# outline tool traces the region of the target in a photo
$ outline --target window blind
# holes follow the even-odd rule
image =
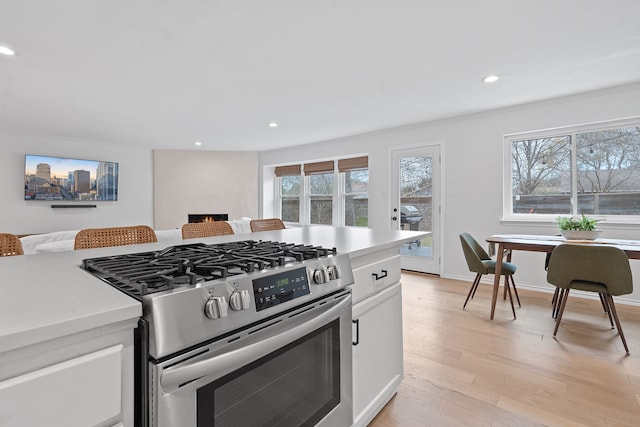
[[[296,165],[279,166],[275,168],[275,175],[278,177],[287,176],[291,176],[300,175],[301,173],[301,165]]]
[[[322,161],[324,162],[309,163],[304,165],[304,174],[307,175],[317,174],[330,173],[334,172],[334,161]]]
[[[366,169],[368,168],[368,156],[361,157],[344,159],[338,159],[338,166],[339,172],[345,172],[353,170]]]

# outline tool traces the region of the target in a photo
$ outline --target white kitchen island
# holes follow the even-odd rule
[[[163,249],[168,242],[160,243],[0,258],[1,289],[0,310],[0,427],[21,425],[76,426],[133,426],[133,331],[141,314],[141,304],[79,268],[83,258]],[[425,233],[314,226],[193,240],[188,241],[210,243],[248,239],[281,241],[337,248],[338,252],[350,254],[356,282],[353,287],[354,387],[354,426],[366,425],[393,395],[402,377],[402,336],[399,250],[402,243],[414,240]],[[176,240],[175,245],[187,242]]]
[[[83,254],[79,251],[28,256],[0,257],[0,365],[0,427],[33,426],[133,426],[133,331],[142,312],[140,303],[102,282],[78,268]]]

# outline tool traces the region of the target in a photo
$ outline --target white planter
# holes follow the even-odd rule
[[[598,239],[602,231],[602,230],[585,231],[583,230],[560,230],[563,237],[568,240],[593,240]]]

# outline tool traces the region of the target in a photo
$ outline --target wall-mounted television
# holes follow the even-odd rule
[[[25,159],[24,192],[24,200],[57,201],[116,201],[118,197],[118,163],[114,162],[54,157],[26,154]]]

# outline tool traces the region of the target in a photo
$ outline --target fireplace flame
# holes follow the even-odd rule
[[[228,214],[188,214],[188,222],[190,223],[211,222],[220,221],[224,221],[228,220]]]

